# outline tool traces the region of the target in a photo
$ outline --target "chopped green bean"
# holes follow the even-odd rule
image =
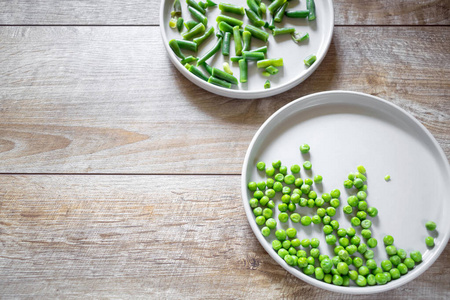
[[[225,32],[224,35],[222,46],[222,53],[224,56],[228,56],[230,51],[230,50],[231,32]]]
[[[185,49],[190,51],[197,52],[198,48],[198,44],[192,41],[185,40],[181,40],[177,39],[176,41],[180,49]]]
[[[202,24],[206,26],[207,24],[208,19],[207,18],[203,13],[193,7],[189,6],[188,5],[188,10],[189,10],[193,18],[197,20],[202,23]]]
[[[214,27],[210,27],[204,34],[204,35],[201,36],[193,39],[193,43],[194,42],[198,45],[199,45],[209,38],[215,32]]]
[[[182,38],[186,40],[189,40],[205,32],[205,28],[204,24],[200,23],[198,23],[198,24],[186,32],[181,34]]]
[[[186,59],[181,60],[181,64],[185,65],[198,60],[198,58],[193,56],[189,56],[185,58]]]
[[[304,59],[304,61],[305,65],[310,66],[316,61],[316,56],[314,55],[310,55]]]
[[[212,7],[217,6],[217,4],[210,0],[206,0],[207,7]]]
[[[213,66],[212,75],[212,76],[226,81],[236,85],[238,84],[238,82],[237,78],[221,70],[214,67]]]
[[[181,16],[182,12],[182,10],[180,0],[175,0],[173,5],[173,9],[172,14],[171,12],[172,17],[177,16]]]
[[[191,20],[184,22],[184,25],[188,31],[192,29],[194,27],[200,23],[201,22],[193,21],[195,20]]]
[[[240,82],[243,83],[247,82],[248,78],[248,63],[246,59],[241,59],[239,60],[240,78]]]
[[[179,33],[180,31],[180,34],[183,29],[183,27],[184,19],[181,17],[180,16],[177,20],[176,26]]]
[[[261,52],[255,52],[247,51],[243,51],[242,53],[244,58],[248,60],[252,60],[256,61],[263,60],[265,58],[265,54]]]
[[[274,15],[276,12],[287,0],[276,0],[272,2],[267,8],[272,15]]]
[[[169,45],[171,49],[172,49],[176,56],[177,56],[182,59],[185,59],[185,55],[181,52],[180,48],[176,40],[174,39],[173,39],[169,41]]]
[[[307,0],[306,3],[307,8],[309,11],[308,20],[310,20],[311,21],[316,19],[315,9],[315,5],[314,0]]]
[[[222,3],[219,3],[219,9],[223,12],[233,13],[236,14],[240,15],[244,15],[244,8],[232,4],[224,3],[220,2]]]
[[[269,33],[265,32],[265,31],[258,28],[252,25],[249,24],[245,26],[245,30],[249,31],[252,35],[252,36],[265,42],[267,42],[267,41],[269,37]]]
[[[265,69],[265,70],[272,75],[274,75],[278,73],[279,71],[278,69],[272,66],[270,66]],[[291,170],[292,172],[292,168],[291,166]]]
[[[235,54],[238,56],[242,54],[242,42],[241,35],[239,31],[239,26],[235,26],[234,28],[233,26],[233,34],[235,46]]]
[[[208,82],[213,84],[219,86],[227,88],[231,88],[231,84],[228,82],[220,79],[213,76],[210,76],[208,80]]]
[[[240,20],[235,18],[224,15],[220,15],[216,18],[216,22],[218,23],[223,22],[229,23],[228,24],[233,27],[235,26],[239,26],[239,27],[243,25],[243,21]]]
[[[307,18],[309,15],[309,10],[302,10],[298,11],[290,10],[286,10],[285,13],[286,16],[290,18]]]
[[[255,49],[249,51],[253,52],[258,52],[267,53],[267,48],[268,50],[267,46],[263,46]]]
[[[242,35],[243,45],[242,51],[249,51],[251,46],[251,33],[247,31],[244,31]]]
[[[226,32],[233,33],[233,27],[227,23],[222,21],[223,22],[218,23],[218,27],[220,31]]]
[[[293,40],[295,43],[299,43],[300,42],[308,39],[309,38],[309,34],[308,33],[294,32],[291,36]]]
[[[252,24],[257,27],[261,27],[264,26],[265,22],[265,21],[262,20],[257,13],[256,14],[253,10],[245,9],[245,13]]]
[[[274,17],[274,22],[280,23],[282,20],[284,16],[286,8],[287,8],[289,3],[287,2],[285,2],[277,11]]]
[[[197,66],[201,65],[203,63],[208,59],[213,56],[216,52],[218,52],[221,47],[222,42],[222,38],[219,38],[214,46],[201,58],[199,60],[197,63]]]
[[[241,56],[233,56],[229,58],[231,59],[230,60],[233,62],[240,62],[238,61],[242,59],[245,57]]]
[[[273,32],[272,30],[274,36],[276,36],[286,34],[293,34],[295,32],[295,28],[275,28],[274,30],[273,28]]]

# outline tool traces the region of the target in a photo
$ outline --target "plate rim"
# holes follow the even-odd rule
[[[241,173],[241,195],[246,216],[249,224],[258,241],[268,254],[282,267],[292,275],[314,286],[330,291],[339,293],[356,295],[382,293],[397,288],[412,281],[424,273],[437,259],[442,253],[448,244],[450,235],[450,221],[445,231],[440,245],[432,257],[422,264],[425,266],[418,272],[412,273],[405,281],[395,281],[385,285],[379,286],[370,286],[362,288],[354,286],[352,287],[343,287],[325,283],[304,274],[298,270],[289,266],[275,253],[262,236],[258,227],[253,221],[253,216],[246,200],[247,196],[247,184],[246,177],[250,154],[254,145],[265,128],[281,113],[300,102],[314,98],[324,96],[331,96],[337,94],[347,94],[371,98],[384,104],[389,106],[393,109],[402,114],[421,128],[423,133],[427,135],[440,155],[440,159],[447,162],[445,169],[450,178],[450,165],[443,150],[437,141],[424,125],[419,122],[416,118],[402,108],[382,98],[361,92],[341,90],[331,90],[310,94],[296,99],[281,107],[275,112],[262,124],[253,137],[250,143],[245,156]]]
[[[280,94],[289,90],[300,84],[313,74],[324,59],[330,47],[334,31],[334,27],[335,17],[333,0],[325,0],[330,5],[331,11],[329,30],[329,35],[326,39],[326,45],[321,55],[317,56],[316,62],[310,67],[308,69],[303,76],[301,76],[296,80],[292,80],[282,85],[277,87],[259,91],[239,90],[229,89],[210,84],[207,83],[189,72],[185,67],[180,64],[178,59],[169,47],[164,24],[164,4],[169,0],[161,0],[160,4],[159,25],[163,43],[170,60],[172,63],[184,77],[199,87],[209,92],[226,97],[240,99],[255,99],[264,98]]]

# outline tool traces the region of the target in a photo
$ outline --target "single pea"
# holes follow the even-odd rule
[[[367,202],[362,200],[358,202],[358,209],[361,211],[366,211],[368,207]]]
[[[337,240],[336,236],[332,235],[334,234],[328,234],[330,235],[326,235],[326,243],[330,245],[334,245],[335,244]]]
[[[320,243],[320,240],[316,238],[312,238],[311,241],[311,247],[316,248],[318,248]]]
[[[386,275],[387,281],[388,282],[392,281],[391,280],[391,276],[389,272],[384,272],[385,277]]]
[[[355,217],[354,217],[350,219],[352,226],[356,226],[355,227],[359,226],[361,222],[359,218]]]
[[[365,229],[369,229],[372,225],[372,222],[370,220],[366,219],[365,221],[364,219],[361,223],[361,227]]]
[[[401,275],[406,275],[404,274],[408,273],[408,268],[404,263],[400,263],[397,267],[397,268],[399,271]]]
[[[366,265],[369,269],[373,270],[377,268],[377,265],[374,259],[369,259],[366,261]]]
[[[339,251],[338,254],[339,258],[343,261],[345,261],[349,256],[348,252],[344,249],[343,249]]]
[[[379,273],[383,273],[383,271],[381,267],[377,267],[372,270],[372,274],[375,275]]]
[[[332,281],[334,285],[340,286],[343,285],[343,278],[341,276],[337,275],[333,275]]]
[[[320,224],[322,220],[320,216],[316,215],[314,215],[311,219],[312,223],[316,224]]]
[[[353,181],[351,180],[345,180],[343,184],[345,188],[349,189],[353,187]]]
[[[346,251],[350,254],[348,255],[352,255],[357,252],[357,246],[355,245],[348,245],[350,246],[346,246]]]
[[[316,199],[317,197],[317,193],[315,191],[311,191],[308,193],[308,197],[311,199]]]
[[[280,182],[282,182],[284,179],[284,175],[281,173],[277,173],[274,177],[275,181]]]
[[[349,257],[344,261],[347,265],[351,265],[353,261],[351,257]]]
[[[430,236],[428,236],[427,238],[426,236],[425,242],[428,247],[433,247],[435,243],[434,242],[434,238]]]
[[[286,240],[282,242],[282,247],[287,250],[291,247],[291,242],[288,240]]]
[[[332,284],[332,275],[330,274],[325,274],[324,281],[325,282],[330,284],[331,282]]]
[[[358,198],[355,196],[351,196],[347,198],[347,202],[350,206],[354,207],[358,207],[357,206],[359,202]]]
[[[276,231],[275,234],[276,238],[281,241],[284,241],[286,238],[286,232],[282,229],[280,229]]]
[[[422,255],[420,251],[412,251],[410,254],[410,256],[416,263],[420,263],[422,260]]]
[[[286,175],[284,178],[284,182],[287,184],[294,184],[296,177],[295,179],[294,175],[288,174],[290,175]]]
[[[333,230],[332,226],[328,225],[325,225],[323,228],[323,232],[327,235],[332,233],[333,231]]]
[[[324,259],[320,262],[321,269],[322,268],[325,273],[330,273],[333,266],[333,265],[332,261],[328,258]]]
[[[265,165],[266,166],[264,162],[260,161],[261,162],[258,162],[256,166],[258,170],[262,170],[261,171],[265,169]]]
[[[331,223],[331,217],[327,215],[322,218],[322,223],[325,225],[327,225]]]
[[[374,207],[369,207],[367,210],[368,215],[371,217],[376,217],[378,214],[378,210]]]
[[[360,275],[358,275],[356,280],[355,281],[355,282],[358,286],[363,287],[367,285],[367,280],[364,276]]]
[[[270,178],[267,178],[266,183],[268,189],[271,189],[272,188],[274,183],[274,179]]]
[[[394,256],[390,256],[389,260],[390,260],[393,266],[398,266],[399,263],[401,263],[401,260],[399,256],[397,255],[392,255]]]
[[[415,261],[411,258],[405,258],[405,261],[404,259],[403,263],[408,269],[413,269],[415,265]]]
[[[300,172],[300,166],[296,164],[295,164],[291,166],[290,169],[293,174],[296,174]]]
[[[275,204],[273,200],[271,200],[267,203],[267,207],[271,209],[274,209],[275,208]]]
[[[296,188],[293,190],[292,191],[293,194],[298,194],[300,197],[302,194],[302,193],[300,189],[298,188]]]
[[[397,249],[397,254],[400,258],[400,259],[404,260],[407,256],[407,252],[403,249]]]
[[[329,202],[331,199],[331,195],[329,193],[325,193],[321,195],[321,197],[325,202]]]
[[[278,255],[282,258],[284,259],[285,256],[290,254],[288,252],[286,249],[282,248],[278,250]]]
[[[305,161],[303,164],[303,168],[306,170],[310,170],[312,167],[312,165],[310,161]]]
[[[300,257],[304,257],[305,259],[307,258],[307,254],[305,250],[299,250],[297,251],[297,255],[300,259]]]
[[[307,206],[308,202],[309,201],[305,198],[301,198],[299,204],[302,208],[303,207]]]
[[[283,212],[284,213],[280,213],[278,216],[279,221],[282,223],[286,223],[288,221],[289,217],[289,215],[287,213]]]
[[[272,248],[276,251],[280,250],[282,247],[282,243],[278,240],[273,240],[272,243]]]
[[[303,184],[300,189],[301,189],[302,193],[304,193],[306,196],[310,191],[310,186],[306,184]]]
[[[316,198],[315,201],[315,206],[318,207],[322,207],[324,204],[325,203],[323,199],[319,197],[320,198]]]
[[[268,177],[270,177],[274,176],[275,172],[275,169],[273,167],[269,167],[267,168],[266,168],[265,172]]]
[[[273,186],[273,190],[276,192],[281,192],[283,187],[282,183],[281,183],[277,181],[278,182],[275,182]]]
[[[363,238],[368,239],[370,239],[372,235],[372,233],[370,229],[364,229],[361,232],[361,236],[362,234]]]
[[[334,228],[332,229],[337,230],[339,227],[339,222],[336,220],[332,220],[330,223],[330,225]]]
[[[272,164],[273,168],[277,169],[281,167],[281,161],[279,160],[275,160],[277,161],[273,161]]]
[[[357,268],[361,267],[363,264],[363,260],[359,257],[354,257],[353,261],[353,265]]]
[[[285,203],[279,203],[278,206],[278,210],[281,212],[286,212],[287,210],[287,204]]]
[[[374,251],[370,249],[369,249],[364,253],[364,257],[367,259],[373,259],[374,257]]]
[[[336,267],[338,263],[342,261],[339,257],[340,256],[334,256],[332,259],[333,266],[334,266]],[[337,273],[337,270],[336,271]]]
[[[290,218],[293,223],[299,223],[301,219],[301,215],[297,213],[292,213],[294,214],[291,214]]]
[[[392,245],[394,242],[394,238],[390,235],[386,235],[383,239],[384,244],[387,246]]]
[[[292,212],[296,210],[296,205],[293,203],[289,203],[288,205],[288,209],[291,213]]]
[[[357,231],[353,228],[351,227],[347,229],[347,234],[350,238],[351,237],[355,236],[356,232]]]
[[[385,248],[388,255],[390,256],[395,255],[397,254],[397,250],[395,246],[391,245],[390,245]]]
[[[358,178],[362,180],[363,182],[367,181],[367,180],[366,176],[365,176],[359,172],[356,172],[355,174],[356,178]]]
[[[322,254],[320,255],[319,256],[319,262],[321,262],[325,259],[329,259],[329,256],[327,255]]]
[[[344,247],[347,247],[349,244],[349,240],[347,238],[343,237],[339,239],[339,244]]]
[[[262,206],[266,206],[270,200],[269,197],[265,196],[264,196],[260,199],[260,203]]]
[[[257,184],[257,188],[262,191],[266,189],[266,182],[264,181],[259,182]]]
[[[367,245],[371,248],[375,248],[377,245],[377,240],[375,238],[371,238],[367,241]]]
[[[378,285],[383,285],[387,283],[387,278],[384,273],[379,273],[375,275],[375,279]]]
[[[364,186],[358,189],[360,191],[365,191],[366,192],[368,188],[368,186],[366,185],[362,185]]]
[[[348,175],[348,179],[353,181],[356,177],[354,173],[350,172]]]
[[[297,230],[294,228],[288,228],[287,230],[286,228],[286,233],[288,237],[292,239],[293,238],[297,235]]]
[[[267,219],[271,218],[273,214],[273,211],[269,208],[265,208],[262,213],[263,216]]]
[[[290,255],[285,255],[284,259],[287,264],[291,266],[294,266],[295,262],[293,257]]]
[[[352,280],[356,280],[359,274],[358,273],[356,270],[350,270],[348,274],[349,278]]]
[[[301,245],[304,247],[309,247],[310,245],[310,240],[308,239],[302,239],[301,241]]]
[[[345,248],[340,245],[339,245],[334,248],[334,252],[337,256],[341,250],[345,250]]]
[[[310,186],[312,186],[313,182],[313,180],[309,178],[306,178],[304,181],[304,183]]]
[[[339,262],[337,266],[337,269],[339,273],[343,275],[347,275],[349,270],[348,265],[344,262]]]
[[[280,166],[279,168],[279,172],[284,175],[286,176],[287,174],[287,167],[285,166]]]
[[[307,144],[303,144],[300,146],[300,149],[301,153],[305,153],[304,154],[309,152],[310,148],[311,147]]]
[[[330,193],[331,197],[334,198],[339,198],[341,193],[340,194],[340,190],[338,189],[333,189]]]
[[[367,245],[363,243],[361,243],[358,247],[358,251],[360,254],[364,254],[367,250]]]
[[[291,240],[291,245],[292,247],[296,247],[300,246],[300,240],[297,238]]]
[[[364,166],[360,165],[358,165],[357,168],[358,172],[362,174],[365,174],[366,172],[366,170]]]
[[[381,268],[385,271],[390,271],[388,270],[392,269],[392,262],[389,260],[383,260],[381,263]]]
[[[261,216],[262,214],[262,209],[261,207],[257,207],[253,209],[253,212],[255,216]]]
[[[435,230],[437,226],[436,227],[436,223],[432,221],[427,221],[429,222],[426,222],[425,226],[427,230],[431,231]]]
[[[324,178],[320,175],[315,175],[314,179],[314,183],[318,184],[321,183],[322,183],[323,179]]]
[[[350,284],[350,279],[348,275],[344,275],[343,277],[342,275],[343,281],[342,287],[343,286],[349,286]]]
[[[376,285],[375,275],[371,274],[369,274],[368,276],[367,274],[366,281],[367,279],[367,283],[369,286],[373,286]]]
[[[337,235],[340,237],[344,237],[348,234],[347,233],[346,229],[340,228],[337,230]]]
[[[326,208],[327,215],[331,217],[333,217],[336,213],[336,211],[334,207],[330,207]]]
[[[306,275],[310,275],[314,274],[315,270],[314,266],[312,265],[307,265],[304,269],[303,267],[303,271]]]
[[[309,208],[313,208],[315,205],[315,200],[313,199],[309,199],[307,203],[307,205]]]
[[[252,198],[249,200],[249,204],[251,208],[255,208],[257,207],[259,203],[258,199],[254,198]]]
[[[323,279],[325,275],[322,268],[318,267],[316,268],[315,269],[315,278],[319,280],[323,280]]]
[[[358,269],[358,273],[363,276],[367,276],[370,272],[370,271],[366,266],[362,266]]]
[[[299,268],[303,268],[307,266],[308,266],[308,265],[306,257],[299,257],[297,263],[297,264]]]
[[[303,179],[301,178],[296,178],[295,182],[294,180],[294,185],[297,187],[301,187],[303,184]]]
[[[311,256],[307,257],[307,260],[308,264],[314,266],[315,264],[315,258]]]
[[[393,280],[400,278],[401,275],[400,274],[399,270],[396,268],[392,268],[392,270],[391,268],[389,272],[390,274],[392,279],[395,279]]]
[[[248,185],[248,189],[251,191],[256,191],[257,189],[257,183],[255,182],[249,182]]]
[[[282,194],[290,194],[291,192],[291,191],[290,187],[286,186],[285,185],[282,189]]]
[[[315,258],[318,258],[320,254],[320,250],[316,248],[312,248],[310,251],[310,255]]]
[[[364,181],[359,178],[356,178],[353,182],[354,187],[359,189],[359,188],[363,187],[364,183]]]
[[[356,196],[358,196],[356,197],[360,200],[365,200],[367,197],[367,193],[364,191],[359,191]]]
[[[347,205],[343,207],[343,212],[346,214],[351,214],[353,211],[352,207],[349,205]]]
[[[335,198],[332,198],[330,201],[330,205],[335,208],[337,208],[340,204],[340,203],[339,199]]]
[[[301,195],[297,193],[293,193],[291,196],[291,199],[292,203],[298,204],[300,201]]]
[[[356,217],[360,219],[361,221],[366,219],[367,217],[367,215],[365,211],[358,211],[356,215]]]
[[[389,181],[391,177],[389,176],[391,175],[385,175],[384,179],[385,181]]]
[[[268,189],[265,191],[265,195],[269,198],[273,198],[274,197],[276,193],[274,189]]]
[[[275,219],[271,218],[270,218],[266,220],[266,224],[265,225],[270,229],[275,229],[277,225],[277,223]]]
[[[308,226],[310,225],[312,221],[310,217],[308,216],[303,216],[301,219],[301,224],[304,226]]]
[[[265,228],[264,226],[261,230],[262,235],[266,237],[270,235],[270,231],[271,232],[269,228],[265,226]]]
[[[350,241],[351,244],[357,246],[360,244],[361,240],[361,238],[357,236],[353,236]]]

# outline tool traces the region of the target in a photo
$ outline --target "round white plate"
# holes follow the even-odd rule
[[[317,17],[315,21],[309,21],[305,19],[296,19],[284,17],[282,23],[275,23],[277,27],[294,27],[301,32],[309,32],[309,40],[298,44],[294,43],[289,35],[285,35],[274,37],[269,29],[265,30],[270,33],[266,58],[283,58],[284,66],[279,68],[280,72],[274,76],[264,77],[261,70],[256,68],[256,62],[249,62],[248,71],[248,82],[228,89],[210,84],[200,79],[191,73],[180,63],[180,59],[173,53],[168,44],[171,39],[182,39],[177,29],[169,28],[170,13],[173,9],[173,1],[162,0],[160,12],[160,25],[163,41],[171,61],[182,74],[192,82],[204,89],[216,94],[228,97],[246,99],[268,97],[287,91],[300,83],[312,74],[322,61],[325,56],[331,42],[334,23],[334,14],[332,0],[316,1],[316,13]],[[207,61],[211,65],[220,69],[225,61],[229,63],[235,77],[239,79],[239,69],[238,64],[230,61],[229,57],[224,60],[224,56],[219,52]],[[208,24],[207,28],[214,26],[217,32],[216,18],[220,13],[218,6],[207,9]],[[200,46],[196,56],[201,57],[215,44],[217,38],[212,36]],[[306,9],[306,1],[291,1],[288,9],[297,10]],[[182,17],[186,20],[192,20],[185,0],[181,0],[182,8]],[[309,54],[315,54],[317,58],[316,62],[310,67],[305,66],[303,61]],[[262,41],[252,38],[251,50],[265,45]],[[246,1],[228,0],[224,2],[247,7]],[[245,24],[251,24],[246,16],[242,17],[234,14],[225,13],[224,14],[243,20]],[[230,57],[235,56],[234,47],[234,41],[231,41],[230,50]],[[264,83],[268,78],[271,82],[271,89],[264,89]],[[191,55],[195,54],[182,49],[183,53]],[[268,13],[263,20],[269,21]],[[262,1],[268,6],[270,1]],[[218,5],[221,1],[215,1]]]
[[[446,157],[436,141],[426,128],[402,109],[382,99],[361,93],[341,91],[329,91],[305,96],[286,105],[271,116],[261,127],[255,135],[246,154],[242,172],[242,194],[246,215],[257,238],[269,254],[284,268],[297,277],[315,286],[332,291],[351,294],[364,294],[381,292],[401,286],[417,277],[430,267],[447,245],[450,231],[450,201],[450,168]],[[248,202],[252,195],[247,188],[247,182],[265,180],[265,174],[255,168],[257,162],[264,161],[266,165],[278,159],[289,168],[293,164],[302,165],[304,160],[310,160],[313,166],[311,172],[307,172],[302,168],[300,174],[302,178],[311,178],[318,174],[323,176],[323,188],[312,187],[319,195],[337,188],[341,191],[340,203],[335,218],[343,229],[351,227],[349,217],[342,212],[342,207],[347,204],[346,199],[351,193],[342,186],[349,172],[356,172],[356,167],[361,164],[367,169],[368,198],[366,203],[379,209],[379,215],[373,219],[372,233],[379,243],[374,250],[376,263],[388,258],[383,245],[383,237],[389,233],[395,238],[394,245],[407,251],[420,250],[423,255],[423,261],[407,274],[382,286],[360,287],[355,286],[341,287],[326,283],[306,275],[296,267],[289,267],[270,246],[275,237],[273,231],[267,239],[262,235]],[[307,226],[290,222],[282,224],[278,220],[278,209],[274,208],[274,216],[278,224],[277,228],[296,227],[299,239],[317,237],[321,240],[320,252],[333,257],[332,248],[325,243],[322,224]],[[433,249],[428,249],[424,240],[429,234],[424,225],[429,219],[437,223],[436,244]],[[300,215],[314,215],[316,210],[305,207],[296,207]],[[312,147],[309,154],[300,154],[299,145],[307,143]],[[388,173],[392,179],[387,182],[383,179]],[[356,232],[360,236],[360,227]]]

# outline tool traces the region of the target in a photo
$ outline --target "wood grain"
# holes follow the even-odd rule
[[[234,299],[248,297],[277,298],[312,297],[319,299],[349,299],[349,296],[333,294],[313,287],[290,275],[274,262],[257,241],[247,222],[240,198],[240,176],[97,176],[93,175],[83,176],[17,176],[0,176],[0,288],[3,297],[64,298],[182,298]],[[437,262],[419,278],[400,288],[384,294],[358,298],[371,299],[386,297],[394,299],[423,299],[431,295],[436,299],[444,299],[449,296],[449,274],[447,270],[450,257],[450,247],[447,247]]]
[[[391,27],[336,27],[332,44],[326,58],[313,75],[303,83],[282,95],[259,100],[240,100],[221,97],[204,91],[191,83],[178,72],[168,59],[158,28],[150,27],[4,27],[0,34],[2,57],[0,79],[0,172],[41,173],[129,173],[240,174],[242,162],[248,145],[259,126],[276,110],[292,100],[310,93],[337,89],[359,91],[379,96],[401,106],[424,124],[437,139],[450,159],[450,76],[448,44],[450,31],[448,27],[405,28]]]
[[[159,25],[159,16],[160,0],[118,0],[114,1],[102,0],[93,1],[85,0],[76,0],[59,2],[51,0],[37,0],[33,1],[23,0],[0,0],[0,25],[127,25]],[[341,1],[334,1],[335,15],[335,25],[450,25],[450,5],[448,0],[399,0],[393,1],[383,0],[379,1],[361,0],[345,0]]]

